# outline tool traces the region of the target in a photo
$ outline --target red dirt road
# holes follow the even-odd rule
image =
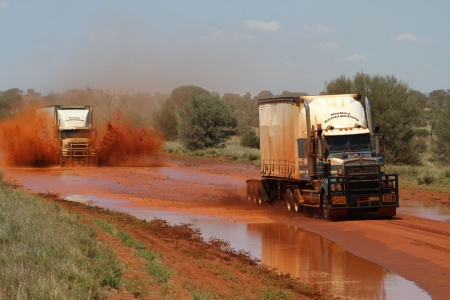
[[[217,161],[195,160],[179,160],[168,157],[162,157],[151,162],[152,167],[98,167],[52,168],[44,171],[80,176],[92,180],[108,181],[117,184],[114,189],[103,186],[99,186],[93,190],[83,190],[83,186],[76,186],[71,190],[65,186],[57,187],[50,191],[62,194],[92,194],[102,197],[131,200],[135,206],[167,208],[175,210],[189,210],[196,214],[219,215],[230,221],[265,222],[277,222],[292,225],[316,233],[336,243],[351,253],[376,263],[414,282],[434,299],[447,299],[450,292],[450,223],[428,220],[400,214],[391,220],[375,219],[370,216],[360,217],[338,222],[329,222],[302,214],[289,213],[282,204],[260,207],[251,205],[245,202],[245,179],[261,177],[258,168],[250,165]],[[448,206],[450,195],[400,189],[401,201],[413,201],[437,204],[443,206]],[[14,172],[5,170],[5,176],[10,179],[15,177]],[[136,162],[136,165],[148,166],[150,162]],[[121,193],[117,186],[125,188]],[[163,171],[158,166],[165,167]]]

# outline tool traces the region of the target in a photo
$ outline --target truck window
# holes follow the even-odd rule
[[[327,150],[331,153],[342,152],[354,152],[358,151],[371,150],[370,142],[370,138],[369,134],[358,134],[356,135],[330,136],[325,136]]]
[[[90,131],[88,130],[80,130],[74,129],[76,130],[62,130],[61,134],[61,138],[63,139],[74,138],[90,138]]]

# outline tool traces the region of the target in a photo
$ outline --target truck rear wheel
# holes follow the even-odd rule
[[[247,184],[247,198],[248,202],[253,202],[255,197],[254,186],[253,181],[248,181]]]
[[[294,197],[292,192],[291,189],[288,188],[285,193],[285,199],[284,199],[288,210],[290,211],[295,212]]]
[[[293,201],[294,205],[294,210],[295,212],[299,212],[300,208],[301,199],[302,199],[301,193],[299,189],[297,187],[294,191],[294,197]]]

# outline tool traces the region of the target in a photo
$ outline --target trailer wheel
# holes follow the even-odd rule
[[[324,192],[322,195],[322,216],[324,219],[331,220],[330,208],[328,202],[328,198],[326,194]]]
[[[267,201],[267,194],[261,181],[258,188],[257,204],[262,205],[264,201]]]
[[[299,212],[300,208],[300,199],[302,198],[300,190],[297,187],[294,191],[294,197],[293,201],[294,205],[294,210],[295,212]]]
[[[247,198],[248,202],[251,202],[252,200],[252,186],[251,181],[248,181],[247,184]]]
[[[285,199],[284,199],[288,210],[294,212],[295,212],[294,203],[294,197],[292,193],[291,189],[288,188],[285,193]]]

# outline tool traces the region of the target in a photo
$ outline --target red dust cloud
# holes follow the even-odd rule
[[[129,164],[131,160],[136,159],[141,156],[146,155],[154,155],[160,152],[164,142],[162,134],[156,131],[143,128],[133,128],[128,120],[125,119],[122,114],[119,113],[113,122],[108,122],[106,125],[105,131],[100,139],[99,146],[98,157],[100,165],[120,165]]]
[[[1,138],[0,149],[4,156],[7,165],[26,167],[44,167],[59,164],[59,156],[58,151],[59,147],[57,139],[53,138],[53,129],[51,117],[44,113],[37,113],[34,108],[29,108],[20,112],[15,116],[0,123],[0,136]]]
[[[38,113],[35,108],[30,108],[17,113],[15,116],[0,123],[0,150],[6,165],[20,167],[46,167],[59,165],[59,142],[54,131],[52,117],[45,113]],[[113,122],[107,122],[104,132],[99,140],[99,147],[98,152],[99,164],[109,166],[130,164],[131,160],[136,160],[141,156],[157,155],[163,145],[164,141],[163,136],[159,132],[143,128],[134,128],[120,113]]]

